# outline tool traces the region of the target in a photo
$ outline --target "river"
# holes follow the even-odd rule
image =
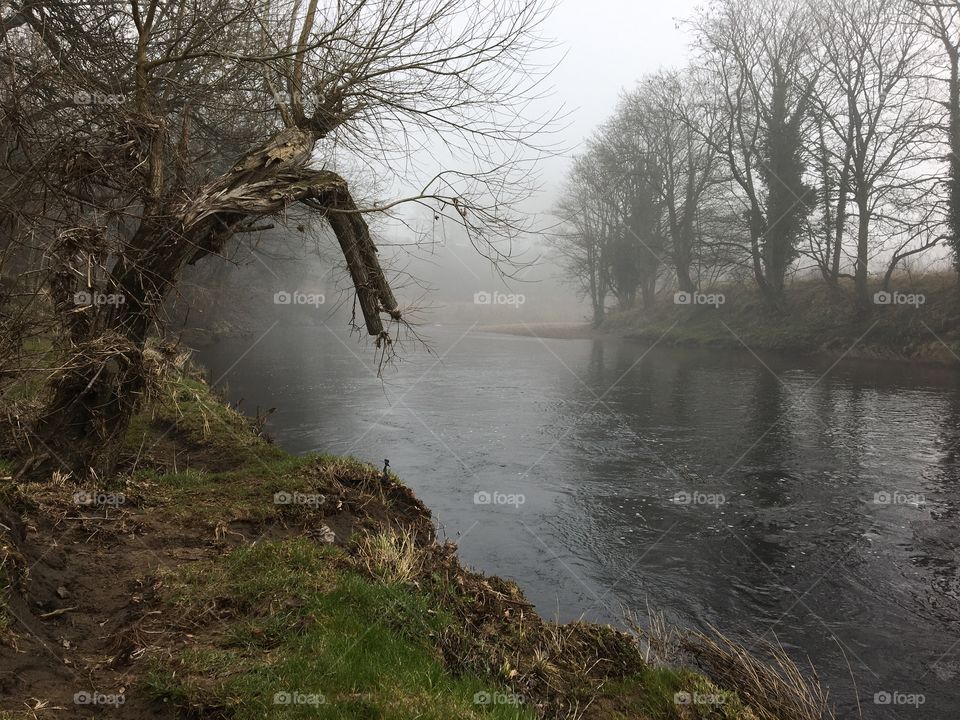
[[[379,465],[388,457],[392,468],[432,510],[444,534],[459,544],[462,560],[477,569],[516,580],[543,615],[565,621],[576,618],[619,623],[626,608],[645,619],[648,608],[683,626],[715,626],[738,637],[771,632],[800,662],[812,661],[843,717],[857,717],[857,695],[865,718],[953,718],[960,709],[960,579],[957,560],[960,543],[960,381],[953,370],[894,364],[793,359],[742,352],[671,349],[617,340],[545,340],[436,326],[421,329],[433,353],[408,342],[378,380],[374,351],[346,333],[325,328],[273,329],[262,337],[222,341],[199,352],[199,359],[245,412],[276,406],[267,427],[280,446],[294,453],[313,451],[352,455]],[[911,695],[923,695],[923,705],[909,705]]]

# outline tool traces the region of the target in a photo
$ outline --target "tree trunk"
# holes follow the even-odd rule
[[[282,131],[267,144],[248,153],[229,172],[165,216],[144,217],[128,248],[115,264],[103,289],[71,287],[75,273],[69,270],[97,243],[64,232],[60,255],[66,263],[54,293],[66,319],[70,348],[63,372],[53,382],[53,397],[35,430],[38,446],[32,449],[56,467],[78,476],[104,477],[114,472],[128,425],[146,390],[142,352],[157,312],[184,267],[211,253],[218,253],[239,227],[280,212],[299,201],[325,214],[337,238],[353,280],[368,332],[380,341],[390,341],[381,320],[381,312],[398,321],[402,316],[382,270],[365,220],[358,211],[344,180],[334,173],[304,168],[318,136],[293,128]],[[75,292],[99,293],[123,300],[93,305],[80,312],[71,306]]]
[[[839,280],[842,249],[847,210],[848,195],[850,187],[850,177],[852,157],[851,147],[849,143],[845,156],[844,164],[838,188],[838,198],[835,222],[834,247],[833,251],[831,272],[834,279]]]
[[[779,306],[779,296],[771,287],[765,272],[761,245],[761,241],[764,235],[764,224],[761,213],[755,208],[751,213],[750,221],[752,266],[756,283],[766,301],[773,306]]]
[[[690,270],[691,266],[695,232],[686,219],[678,230],[676,237],[680,240],[679,247],[675,248],[674,259],[677,280],[680,291],[690,293],[696,292],[697,288],[692,279]]]
[[[870,308],[870,301],[868,283],[868,264],[869,244],[870,214],[869,209],[865,200],[861,198],[858,202],[859,213],[858,230],[857,257],[855,275],[855,288],[858,308],[862,312],[868,312]]]
[[[950,149],[949,166],[950,170],[948,210],[949,214],[950,243],[954,256],[954,266],[960,273],[960,52],[946,41],[951,65],[951,73],[949,85],[949,141]]]

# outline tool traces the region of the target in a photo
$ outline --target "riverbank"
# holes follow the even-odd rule
[[[660,631],[646,635],[650,648],[635,634],[588,623],[558,625],[542,620],[513,583],[464,569],[452,544],[438,544],[430,512],[395,475],[344,457],[289,455],[267,441],[254,423],[220,403],[197,373],[174,365],[150,406],[138,415],[127,438],[121,472],[99,487],[79,487],[64,476],[42,483],[17,480],[9,463],[0,467],[3,591],[0,655],[0,717],[223,718],[592,718],[753,720],[821,717],[798,709],[818,692],[812,686],[776,680],[754,665],[734,666],[701,636]],[[680,651],[700,661],[714,679],[664,659]],[[760,676],[763,690],[750,683]]]
[[[723,286],[706,291],[705,301],[715,294],[722,298],[722,304],[677,304],[673,295],[661,299],[652,311],[635,310],[614,312],[607,318],[602,329],[628,338],[671,345],[828,356],[832,358],[908,361],[946,365],[960,365],[960,291],[955,274],[936,274],[912,278],[895,278],[889,295],[876,297],[870,313],[866,315],[857,312],[851,284],[847,283],[833,290],[820,281],[797,282],[787,289],[783,308],[776,312],[765,305],[757,292],[740,286]],[[881,292],[878,286],[870,294]]]

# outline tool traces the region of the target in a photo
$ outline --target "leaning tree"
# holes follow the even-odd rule
[[[0,21],[2,128],[2,227],[4,247],[18,243],[42,249],[46,296],[61,322],[61,367],[54,377],[50,403],[32,430],[29,455],[62,465],[76,475],[109,473],[116,465],[120,443],[145,388],[143,348],[185,266],[220,253],[230,239],[301,209],[325,220],[340,246],[367,332],[381,344],[391,342],[391,327],[405,317],[381,266],[366,218],[412,202],[429,206],[432,217],[449,217],[466,227],[474,244],[492,259],[509,258],[509,241],[523,228],[514,203],[529,186],[525,161],[547,119],[525,115],[543,77],[529,57],[543,45],[537,33],[546,11],[540,0],[496,0],[478,5],[441,0],[110,0],[96,3],[16,0],[5,4]],[[342,167],[371,170],[396,195],[366,202],[355,196]],[[431,163],[410,162],[425,147]]]

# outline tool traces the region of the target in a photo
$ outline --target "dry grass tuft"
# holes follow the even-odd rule
[[[423,563],[423,557],[416,544],[416,537],[412,529],[403,528],[388,530],[380,533],[363,536],[358,545],[358,561],[368,572],[390,583],[409,584],[420,574]]]
[[[661,616],[653,615],[648,630],[642,630],[634,618],[629,621],[631,628],[648,643],[648,658],[651,653],[661,662],[691,660],[718,686],[736,692],[739,698],[752,709],[760,720],[836,720],[836,715],[828,700],[828,693],[821,685],[815,671],[808,677],[778,642],[756,637],[750,650],[713,627],[707,632],[678,630],[668,625]]]

